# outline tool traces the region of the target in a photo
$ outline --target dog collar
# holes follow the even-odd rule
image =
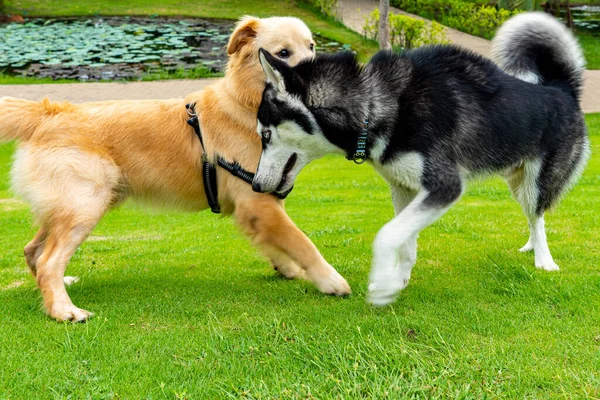
[[[367,141],[369,120],[368,115],[364,121],[363,125],[363,129],[359,135],[357,141],[356,149],[352,156],[347,156],[346,158],[353,161],[359,165],[363,163],[367,160],[367,151],[366,147]]]

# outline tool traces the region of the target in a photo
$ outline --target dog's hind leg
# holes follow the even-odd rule
[[[535,267],[550,271],[560,269],[554,261],[548,246],[545,230],[544,213],[545,209],[538,208],[538,205],[543,197],[548,196],[541,187],[539,180],[543,174],[542,163],[538,160],[526,160],[523,165],[513,170],[506,177],[507,182],[510,189],[514,196],[520,204],[528,220],[530,233],[528,241],[519,251],[524,252],[533,250],[535,255]]]
[[[36,264],[38,259],[42,253],[45,247],[46,231],[44,228],[40,228],[32,240],[25,246],[24,251],[24,255],[28,266],[30,271],[34,278],[36,277]],[[78,281],[79,279],[78,277],[70,276],[64,276],[64,283],[68,286]]]
[[[505,178],[512,194],[521,206],[524,213],[527,217],[530,223],[530,235],[527,243],[518,251],[525,252],[534,250],[534,244],[533,230],[531,230],[531,223],[535,218],[535,209],[537,201],[539,195],[536,181],[540,171],[540,161],[526,161],[520,166],[509,171],[505,176]]]
[[[77,201],[63,203],[61,208],[54,209],[51,220],[46,221],[47,231],[44,249],[36,263],[37,274],[36,281],[41,291],[47,313],[52,317],[59,320],[69,320],[75,322],[84,321],[92,314],[75,306],[66,292],[65,283],[70,284],[77,278],[63,277],[66,267],[75,251],[87,237],[111,204],[112,192],[111,187],[104,187],[100,189],[92,185],[84,185],[79,181],[78,197]]]
[[[83,321],[91,314],[74,306],[65,289],[64,272],[71,257],[115,199],[115,189],[119,182],[119,171],[111,161],[94,154],[81,151],[75,147],[66,148],[56,147],[41,151],[33,148],[25,147],[17,150],[13,172],[13,186],[30,204],[38,222],[43,227],[24,251],[29,266],[34,268],[37,284],[41,291],[47,313],[54,318],[61,320]]]
[[[418,233],[408,239],[400,248],[398,253],[397,272],[400,278],[401,287],[400,290],[404,288],[408,285],[410,279],[413,266],[416,261],[417,251],[417,245]],[[413,200],[416,195],[414,191],[408,189],[401,186],[391,186],[392,199],[396,216]]]
[[[25,259],[30,271],[34,278],[36,277],[36,264],[37,260],[42,253],[44,249],[46,235],[46,231],[44,228],[40,228],[32,240],[26,245],[24,249],[24,253]]]
[[[403,269],[407,270],[413,266],[415,261],[416,240],[420,231],[440,218],[462,194],[463,186],[462,180],[458,173],[449,170],[434,176],[427,176],[430,180],[402,210],[377,233],[373,247],[373,260],[369,288],[369,303],[380,306],[390,304],[395,298],[397,294],[405,285],[396,268],[399,262],[399,255],[402,254],[403,259]]]
[[[59,320],[77,322],[86,320],[92,314],[87,311],[80,309],[73,304],[66,291],[63,278],[66,267],[72,255],[89,234],[96,221],[78,221],[74,218],[64,218],[62,221],[52,227],[48,234],[44,251],[37,261],[37,283],[41,291],[47,313],[52,317]]]
[[[350,287],[344,278],[330,265],[324,259],[312,242],[298,229],[285,212],[281,203],[269,194],[260,194],[252,192],[249,196],[245,196],[243,201],[236,205],[234,214],[237,221],[244,232],[251,237],[254,244],[268,253],[270,249],[276,250],[276,254],[282,253],[304,270],[306,278],[314,284],[322,293],[337,295],[346,295],[351,293]]]

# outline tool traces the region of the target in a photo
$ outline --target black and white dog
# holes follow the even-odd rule
[[[416,258],[417,238],[420,231],[438,219],[459,199],[470,176],[492,173],[501,173],[529,221],[530,238],[521,251],[535,251],[535,267],[551,271],[559,269],[549,252],[544,227],[544,212],[557,202],[582,172],[589,154],[589,143],[583,116],[579,106],[585,62],[578,44],[571,33],[560,22],[543,13],[525,13],[514,17],[500,28],[493,43],[494,63],[470,52],[451,46],[426,47],[402,53],[379,52],[362,68],[350,53],[323,56],[291,68],[261,49],[260,59],[268,79],[258,114],[258,130],[263,142],[263,151],[253,185],[257,192],[284,192],[291,188],[298,173],[307,163],[328,153],[340,153],[357,162],[369,161],[390,184],[396,216],[380,230],[375,239],[369,290],[370,302],[377,305],[389,304],[407,284]]]

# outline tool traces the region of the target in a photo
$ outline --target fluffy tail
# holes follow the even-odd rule
[[[41,122],[45,113],[44,103],[49,101],[45,99],[43,102],[37,102],[26,100],[7,97],[2,97],[0,100],[0,142],[11,141],[9,140],[27,141]]]
[[[583,72],[585,68],[585,60],[577,40],[567,27],[550,15],[539,12],[530,12],[516,15],[501,26],[497,32],[492,42],[492,59],[507,73],[525,81],[537,84],[557,86],[572,93],[575,99],[579,100],[581,95],[583,83]]]

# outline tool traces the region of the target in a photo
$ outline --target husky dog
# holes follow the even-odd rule
[[[268,80],[258,112],[258,133],[262,136],[263,151],[252,188],[261,192],[284,192],[291,188],[298,173],[309,162],[328,153],[340,153],[357,162],[369,161],[390,184],[396,216],[381,229],[375,238],[368,300],[375,305],[388,305],[408,283],[416,258],[417,238],[420,231],[441,217],[462,195],[468,177],[496,172],[503,176],[529,221],[530,237],[521,251],[535,251],[535,267],[550,271],[559,270],[548,249],[544,227],[544,213],[559,200],[583,170],[590,151],[584,119],[579,106],[584,62],[580,48],[570,32],[559,21],[540,13],[526,13],[514,17],[499,30],[494,42],[494,57],[498,65],[482,57],[453,46],[432,46],[401,53],[379,52],[362,68],[349,52],[325,56],[290,67],[261,49],[260,58]]]

